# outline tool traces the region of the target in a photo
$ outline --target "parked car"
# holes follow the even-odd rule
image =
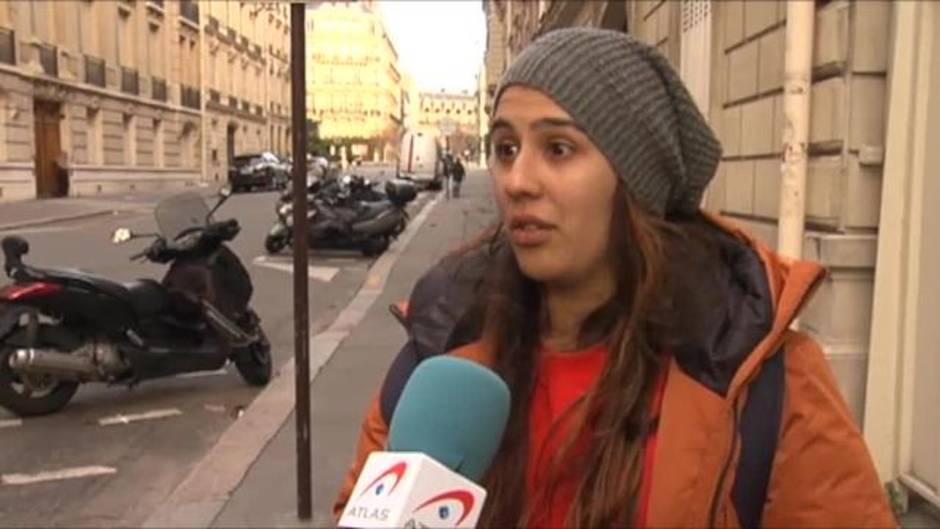
[[[262,152],[238,155],[234,159],[229,169],[229,183],[234,191],[261,189],[270,190],[284,188],[289,178],[289,171],[280,158],[271,152]]]

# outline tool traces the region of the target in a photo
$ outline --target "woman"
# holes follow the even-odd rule
[[[583,28],[553,31],[530,45],[505,73],[495,99],[491,138],[490,170],[503,225],[491,255],[483,293],[469,314],[480,313],[481,339],[450,352],[489,365],[506,380],[514,396],[509,424],[501,447],[483,483],[489,494],[479,527],[892,527],[896,525],[863,442],[818,344],[789,328],[824,273],[818,265],[782,259],[743,231],[699,211],[700,200],[720,157],[720,146],[673,70],[656,51],[621,33]],[[365,455],[384,446],[389,405],[413,364],[398,359],[364,423],[357,457],[336,506],[342,509]],[[764,442],[752,440],[742,424],[761,424],[760,396],[774,365],[780,374],[779,417]],[[764,491],[749,490],[765,464]],[[762,445],[774,447],[762,463],[752,461]]]

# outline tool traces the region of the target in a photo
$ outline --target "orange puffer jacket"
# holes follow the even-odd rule
[[[648,528],[707,527],[741,527],[731,494],[741,452],[738,424],[752,384],[767,360],[777,354],[785,355],[784,398],[779,433],[760,525],[764,528],[885,528],[897,526],[864,442],[839,391],[828,363],[818,344],[804,334],[790,330],[791,324],[825,273],[818,264],[785,260],[739,229],[717,218],[708,219],[754,258],[745,267],[766,278],[765,293],[769,317],[759,333],[722,381],[714,368],[694,368],[679,355],[670,360],[658,428],[658,443],[654,458],[647,519]],[[380,393],[370,406],[363,424],[356,455],[333,509],[337,516],[341,513],[368,453],[384,449],[388,432]],[[489,365],[493,362],[486,345],[479,341],[453,350],[451,354]],[[755,297],[753,289],[745,296]]]

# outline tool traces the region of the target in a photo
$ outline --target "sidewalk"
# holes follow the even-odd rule
[[[117,212],[151,207],[164,197],[188,190],[195,190],[200,193],[213,194],[217,191],[213,187],[194,187],[167,191],[153,191],[112,195],[103,195],[99,197],[72,197],[49,199],[41,199],[4,203],[0,203],[0,231],[6,231],[113,214]]]
[[[497,215],[485,172],[471,172],[464,184],[463,197],[447,201],[442,194],[409,240],[400,240],[401,248],[389,252],[389,261],[377,260],[360,292],[329,329],[312,339],[311,373],[315,375],[311,388],[312,405],[313,519],[303,523],[297,517],[295,418],[293,411],[293,368],[281,369],[281,378],[290,376],[290,384],[274,381],[268,388],[281,396],[260,394],[241,421],[250,418],[236,438],[224,433],[217,446],[225,456],[210,453],[144,526],[163,527],[333,527],[331,508],[334,497],[351,461],[361,421],[368,404],[379,387],[386,370],[406,338],[403,330],[387,310],[388,305],[407,298],[415,281],[444,254],[480,233]],[[273,416],[282,417],[276,406],[290,406],[283,419],[242,478],[229,486],[224,482],[237,472],[230,469],[245,465],[245,454],[251,454],[241,441]]]

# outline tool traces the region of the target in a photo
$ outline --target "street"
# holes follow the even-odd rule
[[[139,526],[159,500],[167,496],[224,431],[242,414],[259,390],[246,385],[231,366],[223,371],[150,381],[131,389],[94,384],[83,386],[70,404],[56,415],[21,420],[0,409],[0,476],[0,518],[5,526]],[[25,261],[33,265],[82,268],[113,279],[128,280],[138,277],[161,278],[161,266],[127,260],[147,242],[137,240],[118,246],[110,244],[111,232],[119,226],[143,233],[153,229],[152,205],[140,204],[116,214],[14,231],[30,241],[31,250]],[[236,217],[243,229],[231,246],[250,270],[254,283],[253,304],[272,343],[275,371],[293,356],[291,256],[287,253],[277,256],[264,256],[263,238],[274,219],[275,193],[237,194],[217,213],[217,218]],[[350,300],[364,280],[372,260],[353,253],[314,252],[309,268],[312,335],[326,327]],[[409,208],[414,215],[432,196],[423,193]],[[376,169],[361,171],[368,176],[381,178]]]

